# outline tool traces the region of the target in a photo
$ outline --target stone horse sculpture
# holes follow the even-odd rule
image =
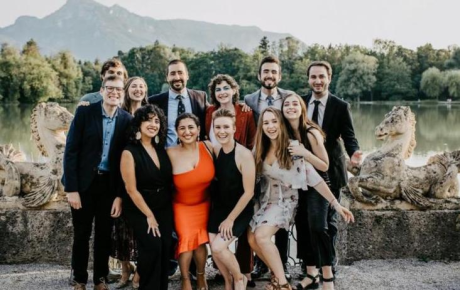
[[[355,167],[348,170],[356,176],[350,178],[348,187],[352,195],[357,201],[370,204],[376,204],[383,200],[402,199],[419,208],[430,208],[441,199],[454,198],[460,198],[457,176],[460,168],[460,150],[439,154],[430,158],[425,166],[412,167],[405,165],[405,160],[411,156],[416,145],[415,134],[415,115],[411,112],[410,107],[402,106],[394,106],[392,111],[385,115],[385,119],[375,128],[375,135],[377,139],[384,140],[384,144],[381,148],[367,156],[360,167]]]
[[[63,167],[62,163],[65,147],[66,137],[64,133],[69,129],[73,116],[66,108],[62,107],[57,103],[39,103],[33,110],[31,117],[31,135],[40,152],[44,157],[48,157],[48,161],[43,163],[31,162],[25,162],[22,154],[16,150],[10,145],[0,145],[0,196],[18,196],[23,198],[22,204],[27,207],[39,207],[55,199],[60,195],[64,195],[63,187],[60,180],[62,176]]]

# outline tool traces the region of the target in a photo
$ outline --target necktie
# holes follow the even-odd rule
[[[184,103],[183,102],[183,97],[182,95],[178,95],[177,97],[176,95],[176,99],[179,101],[178,105],[178,109],[177,116],[179,116],[184,113],[186,112]]]
[[[319,105],[321,102],[319,100],[315,100],[313,101],[314,103],[314,108],[312,117],[312,121],[319,125],[318,121]]]
[[[271,95],[267,96],[267,100],[266,98],[268,106],[273,106],[274,99],[273,96],[272,97]]]

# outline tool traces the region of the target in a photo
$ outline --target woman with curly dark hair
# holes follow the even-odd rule
[[[129,222],[134,231],[138,247],[138,270],[140,277],[140,289],[168,289],[168,281],[169,253],[172,240],[173,221],[172,202],[172,166],[164,147],[166,139],[166,119],[161,109],[154,105],[147,105],[135,111],[130,130],[130,143],[123,152],[121,160],[121,172],[129,198],[125,200],[124,208]]]

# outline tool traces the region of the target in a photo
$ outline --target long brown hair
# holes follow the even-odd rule
[[[280,168],[283,168],[289,170],[292,164],[292,160],[290,155],[288,151],[289,141],[289,137],[284,119],[281,111],[273,107],[268,107],[261,112],[258,123],[254,151],[255,149],[255,156],[256,170],[257,174],[261,174],[263,169],[263,163],[266,156],[271,145],[271,141],[265,134],[263,131],[263,117],[265,113],[269,112],[273,113],[279,124],[279,132],[278,136],[276,140],[276,150],[275,154]]]
[[[300,137],[300,141],[307,149],[311,150],[311,145],[308,138],[308,134],[312,134],[312,136],[316,138],[310,131],[311,127],[317,130],[321,133],[324,138],[325,134],[321,128],[315,123],[308,118],[307,113],[307,108],[305,103],[303,99],[298,95],[294,93],[290,93],[285,96],[282,100],[282,104],[281,111],[283,112],[284,107],[284,103],[287,98],[291,97],[295,97],[299,102],[301,109],[301,114],[299,120],[299,127],[298,129]],[[295,134],[296,128],[292,128],[290,124],[286,122],[287,131],[289,135],[289,138],[293,139],[297,139]],[[284,113],[283,113],[283,119],[285,120]]]
[[[146,105],[148,102],[147,98],[148,94],[148,89],[146,81],[141,77],[132,77],[127,80],[127,81],[124,88],[125,94],[125,96],[124,101],[121,108],[131,114],[135,112],[131,112],[131,105],[132,101],[129,95],[129,88],[133,81],[137,80],[141,80],[143,82],[145,89],[145,96],[143,100],[142,98],[141,105],[141,106]]]

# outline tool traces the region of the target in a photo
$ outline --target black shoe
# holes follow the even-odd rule
[[[285,264],[283,264],[284,272],[285,272],[285,276],[288,281],[291,281],[292,277],[288,270],[287,266],[290,264],[287,263]]]
[[[254,280],[248,280],[247,285],[247,287],[251,288],[255,288],[256,286],[256,282],[255,284]]]
[[[268,273],[268,269],[266,265],[256,265],[252,273],[251,274],[251,278],[254,279],[258,279],[260,278],[267,273]]]
[[[312,282],[308,284],[307,284],[304,288],[300,282],[296,285],[296,289],[298,290],[309,289],[318,289],[319,287],[319,273],[317,276],[313,276],[308,274],[306,274],[306,277],[310,278],[312,281]]]

